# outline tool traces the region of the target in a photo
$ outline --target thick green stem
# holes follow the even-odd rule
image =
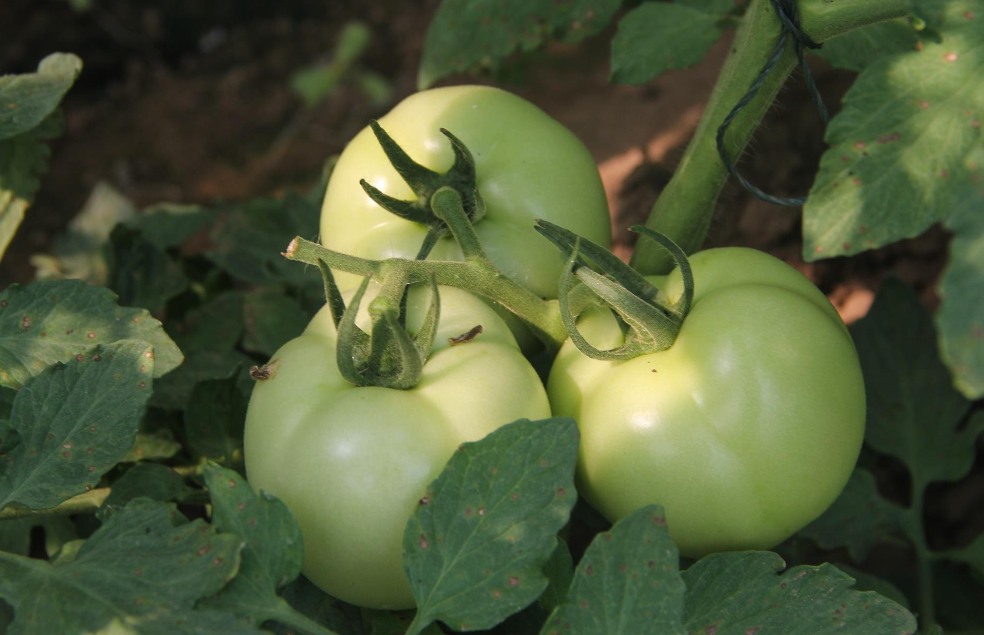
[[[430,282],[432,273],[437,284],[461,288],[495,301],[527,322],[540,340],[552,351],[557,350],[567,337],[560,318],[558,303],[554,300],[543,300],[527,289],[511,280],[482,259],[465,262],[441,261],[415,261],[396,259],[381,261],[368,260],[329,250],[317,244],[299,237],[293,240],[284,255],[292,260],[315,265],[321,260],[330,267],[364,276],[375,275],[391,267],[402,267],[406,272],[406,283],[411,284]]]
[[[705,239],[720,191],[728,177],[728,171],[718,155],[715,135],[724,118],[744,95],[773,52],[780,30],[780,23],[768,0],[752,0],[734,37],[731,50],[697,130],[679,166],[650,213],[646,226],[668,236],[689,254],[699,250]],[[822,42],[857,28],[906,15],[909,0],[800,0],[801,28],[815,41]],[[786,51],[753,99],[734,120],[726,136],[725,145],[729,154],[736,162],[797,62],[791,39]],[[653,243],[640,242],[632,256],[632,265],[642,274],[664,274],[672,268],[673,262],[665,252]]]
[[[918,603],[920,631],[928,632],[931,626],[935,624],[935,613],[933,583],[933,570],[934,554],[929,547],[925,539],[924,505],[926,482],[919,473],[913,473],[913,490],[912,503],[905,517],[906,533],[913,545],[916,556],[918,572]]]

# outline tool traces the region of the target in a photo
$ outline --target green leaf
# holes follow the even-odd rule
[[[558,539],[557,545],[544,567],[544,573],[549,583],[547,588],[538,599],[539,605],[545,610],[549,612],[562,603],[566,597],[574,576],[574,568],[572,556],[566,542],[562,539]]]
[[[961,205],[947,223],[947,228],[954,234],[949,246],[949,260],[937,286],[942,303],[936,315],[942,357],[953,374],[954,385],[968,398],[974,399],[984,396],[984,213],[984,188],[981,184],[984,165],[984,148],[975,158],[978,169],[967,183],[965,204]]]
[[[685,588],[680,576],[678,551],[669,536],[663,511],[660,506],[649,506],[636,511],[615,524],[612,529],[595,537],[578,566],[566,601],[556,609],[542,630],[543,635],[565,634],[608,635],[649,632],[670,635],[686,634],[682,624]]]
[[[919,39],[906,17],[870,25],[854,30],[825,42],[822,48],[814,52],[833,66],[861,72],[880,56],[916,50]]]
[[[24,215],[40,185],[39,176],[47,170],[50,150],[45,142],[59,136],[64,128],[60,112],[55,111],[37,126],[28,131],[11,138],[0,140],[0,259],[23,219]]]
[[[37,519],[28,517],[29,518],[11,519],[6,519],[0,522],[0,551],[15,554],[22,556],[28,556],[29,552],[31,536],[31,530],[37,523]]]
[[[688,633],[714,633],[718,635],[739,635],[777,633],[808,633],[812,635],[898,635],[916,633],[915,618],[903,607],[873,592],[861,592],[850,589],[853,579],[831,565],[793,567],[779,575],[786,565],[777,554],[766,552],[727,552],[706,557],[685,571],[682,576],[687,588],[684,623]]]
[[[305,267],[289,261],[281,255],[295,236],[312,236],[318,233],[321,205],[292,192],[281,199],[254,199],[222,216],[212,230],[211,237],[214,246],[206,255],[214,263],[238,279],[256,284],[284,283],[294,287],[313,287],[320,290],[322,286],[321,276],[316,267]]]
[[[185,409],[196,385],[202,382],[215,379],[224,379],[234,375],[239,368],[248,367],[254,363],[252,359],[236,351],[190,350],[184,363],[175,370],[157,381],[150,405],[168,410],[181,410]]]
[[[87,286],[77,280],[35,282],[24,287],[12,285],[0,294],[0,385],[17,388],[52,364],[88,355],[98,346],[128,339],[143,340],[154,346],[154,371],[157,378],[177,367],[182,361],[182,354],[163,330],[160,323],[151,317],[146,310],[118,307],[115,294],[104,288]]]
[[[557,418],[534,422],[522,419],[497,430],[479,442],[465,444],[454,454],[441,475],[431,484],[425,497],[428,502],[417,507],[404,532],[404,568],[419,610],[409,633],[418,633],[433,621],[440,620],[458,630],[488,629],[538,598],[549,582],[541,570],[557,546],[556,532],[566,523],[577,496],[572,482],[579,438],[574,420]]]
[[[854,334],[865,380],[867,404],[866,442],[877,451],[896,457],[908,466],[913,478],[913,497],[921,496],[926,485],[932,481],[955,481],[967,474],[973,464],[975,453],[974,441],[984,425],[984,418],[978,418],[969,426],[959,431],[958,427],[969,410],[971,404],[954,389],[948,371],[939,359],[936,335],[931,317],[911,288],[894,278],[887,278],[867,315],[855,325]]]
[[[181,445],[175,441],[172,434],[166,430],[149,433],[138,432],[134,444],[126,455],[120,459],[120,463],[134,463],[145,460],[164,460],[173,457],[180,450]]]
[[[881,543],[886,538],[903,530],[908,510],[885,499],[878,493],[874,476],[866,470],[857,467],[838,499],[818,518],[801,530],[800,534],[815,540],[823,549],[847,548],[851,559],[857,562],[863,562],[872,548]]]
[[[302,333],[313,316],[308,312],[295,300],[285,294],[283,290],[275,287],[261,287],[244,294],[243,318],[245,323],[245,336],[242,347],[249,351],[270,356],[284,344]]]
[[[549,0],[443,0],[428,29],[417,82],[419,89],[424,89],[445,76],[484,67],[495,67],[512,53],[532,51],[551,39],[558,39],[568,42],[577,42],[600,31],[606,27],[621,4],[620,0],[571,0],[565,3]]]
[[[261,624],[269,619],[296,625],[306,632],[331,634],[328,628],[311,629],[313,622],[293,609],[287,602],[277,596],[277,589],[296,578],[300,573],[303,558],[301,534],[295,519],[284,503],[272,496],[255,494],[244,479],[236,472],[209,464],[205,469],[205,477],[212,501],[213,513],[212,525],[216,530],[238,535],[245,542],[238,574],[216,597],[203,601],[200,606],[231,612],[250,623]]]
[[[109,270],[108,285],[119,294],[121,304],[145,308],[156,315],[167,301],[185,291],[190,284],[178,262],[143,238],[142,234],[124,225],[119,225],[113,230],[106,251]]]
[[[139,499],[114,515],[83,544],[74,559],[50,563],[0,552],[0,593],[15,609],[12,631],[24,635],[40,635],[109,632],[162,635],[193,633],[237,633],[252,635],[260,632],[240,623],[234,631],[228,627],[229,616],[220,613],[192,610],[193,601],[216,592],[237,572],[241,542],[237,536],[218,533],[200,519],[190,523],[171,506]]]
[[[10,421],[21,439],[0,461],[0,509],[11,503],[18,503],[32,509],[46,509],[95,486],[101,476],[118,462],[131,447],[151,390],[154,365],[150,345],[139,341],[122,341],[93,351],[79,360],[53,366],[27,383],[14,400]]]
[[[64,96],[74,83],[82,68],[82,60],[73,54],[53,53],[40,62],[36,73],[29,74],[0,76],[0,140],[8,139],[28,131],[36,127],[56,109]]]
[[[649,1],[643,3],[624,16],[619,23],[617,32],[612,41],[611,83],[642,85],[668,70],[687,68],[701,61],[711,47],[720,37],[727,23],[725,19],[729,10],[734,8],[726,3],[695,2],[689,3],[672,3]]]
[[[234,291],[227,291],[208,300],[204,305],[188,312],[179,324],[168,325],[168,331],[174,334],[175,340],[182,350],[208,350],[224,352],[233,350],[244,333],[243,306],[243,295]]]
[[[851,577],[856,581],[853,587],[856,591],[873,591],[886,598],[890,599],[908,610],[910,608],[908,599],[903,592],[890,582],[884,579],[842,563],[838,563],[835,567]]]
[[[0,420],[8,419],[12,408],[13,402],[17,394],[17,390],[9,387],[0,385]],[[0,439],[0,447],[5,443]]]
[[[106,285],[108,277],[108,267],[104,250],[112,230],[117,224],[134,218],[138,213],[132,202],[109,184],[100,181],[91,192],[82,210],[70,221],[66,232],[55,239],[53,255],[34,255],[30,260],[38,270],[38,279],[77,279],[96,286]]]
[[[319,624],[325,626],[341,635],[364,635],[362,613],[363,609],[345,603],[325,593],[302,575],[281,589],[281,597],[294,609]],[[274,624],[267,627],[279,635],[296,634],[296,630]],[[404,635],[402,630],[398,635]]]
[[[140,463],[127,470],[120,479],[113,483],[109,496],[104,500],[97,513],[98,518],[105,519],[122,508],[135,498],[144,498],[161,502],[167,502],[179,499],[191,490],[180,475],[168,466],[155,463]]]
[[[242,466],[243,429],[247,404],[237,385],[237,378],[233,376],[226,379],[204,381],[195,386],[184,414],[185,430],[189,447],[196,455],[214,460],[227,467]]]
[[[949,216],[970,168],[967,161],[972,151],[983,146],[981,123],[984,118],[984,91],[973,79],[984,75],[984,0],[955,0],[946,3],[946,20],[941,42],[924,41],[921,50],[879,57],[864,70],[845,97],[843,109],[832,120],[825,136],[830,147],[822,157],[820,170],[804,208],[804,256],[808,260],[856,253],[919,234],[932,224]]]
[[[145,240],[161,250],[181,246],[212,224],[219,215],[216,211],[196,205],[183,205],[171,203],[161,203],[148,208],[141,214],[127,223],[131,227],[139,231]]]

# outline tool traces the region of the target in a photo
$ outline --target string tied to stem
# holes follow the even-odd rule
[[[764,82],[784,53],[787,39],[792,38],[796,56],[813,100],[822,118],[825,128],[829,122],[829,116],[804,55],[804,48],[819,49],[821,46],[804,33],[800,27],[797,0],[769,0],[781,24],[780,34],[771,55],[745,94],[724,119],[717,132],[716,139],[719,155],[731,175],[749,192],[764,201],[783,206],[798,207],[805,203],[806,197],[783,198],[769,194],[752,184],[738,172],[737,168],[726,150],[724,142],[725,135],[732,122],[745,107],[754,99]]]

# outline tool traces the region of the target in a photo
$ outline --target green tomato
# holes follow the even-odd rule
[[[555,416],[575,417],[582,435],[577,475],[579,492],[612,522],[649,503],[663,504],[672,538],[685,556],[699,557],[716,551],[771,548],[820,515],[842,491],[855,464],[864,436],[865,394],[860,365],[849,333],[830,303],[810,281],[781,261],[757,250],[721,247],[691,256],[695,282],[694,303],[671,349],[622,362],[600,361],[583,356],[568,340],[561,349],[549,376],[548,391]],[[595,309],[579,321],[580,332],[597,348],[612,348],[622,344],[622,334],[610,311]],[[679,298],[684,286],[678,269],[660,285],[669,298]]]
[[[432,480],[437,477],[457,447],[464,442],[478,440],[503,425],[520,418],[540,419],[550,417],[548,398],[534,370],[522,356],[509,329],[488,305],[465,291],[441,287],[442,312],[435,344],[418,386],[410,390],[352,386],[341,377],[335,361],[336,333],[328,309],[321,310],[301,336],[287,343],[272,357],[270,378],[256,383],[249,405],[245,427],[245,463],[251,487],[276,495],[288,505],[298,521],[304,540],[304,574],[327,593],[359,606],[395,609],[415,605],[402,569],[402,537],[407,521]],[[431,292],[423,287],[410,292],[408,326],[412,333],[421,326]],[[483,331],[469,342],[451,347],[447,338],[460,336],[481,323]],[[366,308],[377,290],[370,289],[361,305]],[[369,327],[364,309],[360,319],[363,329]]]
[[[477,187],[485,202],[486,214],[474,227],[487,254],[505,275],[545,298],[555,298],[563,262],[554,248],[533,230],[536,218],[555,222],[601,245],[610,245],[610,223],[605,194],[595,162],[583,144],[571,132],[534,105],[508,92],[485,86],[461,86],[434,89],[412,94],[378,122],[417,163],[442,173],[453,164],[453,151],[439,128],[445,128],[465,143],[475,160]],[[391,214],[372,201],[359,186],[362,178],[388,195],[405,200],[417,198],[389,162],[368,126],[351,141],[339,158],[328,185],[321,217],[321,241],[325,247],[373,260],[390,257],[414,258],[427,231],[423,226]],[[441,239],[430,255],[431,260],[461,260],[461,252],[451,236]],[[346,273],[335,276],[342,289],[355,287],[361,280]]]

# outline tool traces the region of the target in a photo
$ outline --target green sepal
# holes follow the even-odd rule
[[[435,276],[431,275],[430,284],[432,293],[430,305],[420,330],[414,340],[414,343],[422,362],[426,362],[430,354],[431,348],[436,337],[437,329],[440,318],[440,313],[441,307],[439,294]]]
[[[553,243],[568,257],[573,252],[576,241],[580,241],[578,266],[589,266],[593,262],[596,269],[613,279],[634,294],[644,299],[651,300],[661,297],[659,289],[605,248],[558,225],[539,219],[534,229]]]
[[[363,281],[345,310],[337,326],[336,364],[343,378],[356,385],[365,385],[363,376],[361,371],[366,367],[369,355],[369,336],[356,326],[356,319],[361,301],[368,287],[371,278],[366,277]]]
[[[322,276],[325,292],[326,300],[332,317],[333,323],[337,330],[340,322],[345,311],[345,306],[344,301],[330,269],[324,261],[319,258],[318,265]]]
[[[567,261],[559,283],[559,306],[561,320],[571,340],[582,353],[594,359],[625,360],[644,354],[666,350],[672,346],[692,305],[694,290],[693,274],[684,252],[669,238],[644,227],[635,226],[631,229],[657,242],[667,250],[679,266],[684,283],[684,294],[678,302],[670,303],[656,287],[605,249],[563,228],[541,220],[535,229],[566,254]],[[598,304],[609,307],[616,315],[624,336],[624,344],[616,349],[602,350],[594,347],[581,335],[576,325],[577,316],[585,309]]]
[[[374,119],[369,125],[390,162],[418,198],[414,201],[405,201],[389,196],[364,180],[359,181],[364,190],[378,205],[402,218],[430,227],[444,227],[443,221],[432,210],[432,197],[440,188],[450,187],[459,193],[465,213],[471,222],[476,222],[484,216],[485,210],[484,202],[477,189],[475,164],[471,153],[462,141],[445,129],[439,129],[448,139],[455,157],[452,167],[445,173],[438,173],[415,162]]]

